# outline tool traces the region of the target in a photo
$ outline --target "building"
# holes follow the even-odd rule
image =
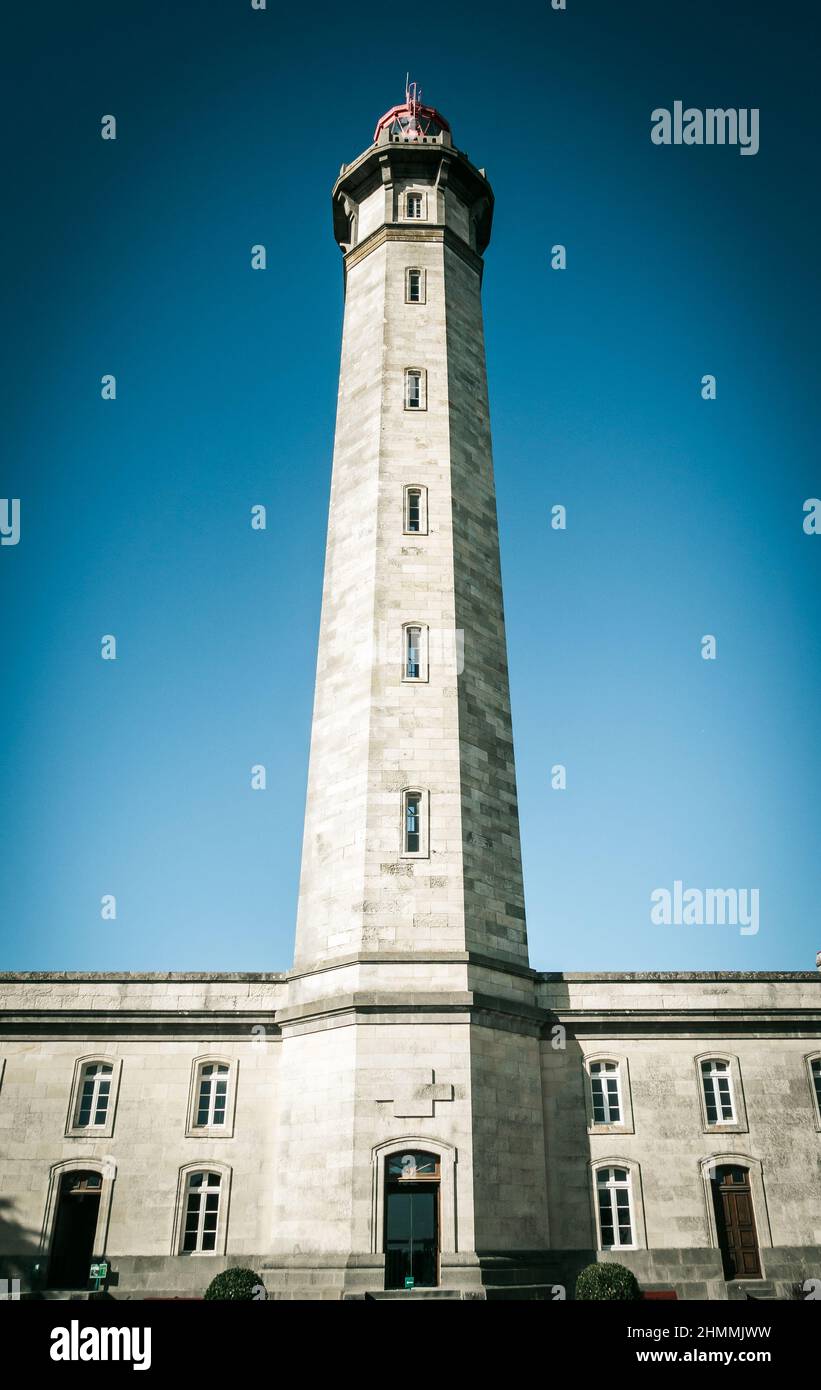
[[[615,1258],[634,1268],[641,1282],[698,1298],[781,1292],[820,1272],[821,978],[818,974],[539,974],[528,962],[480,294],[494,201],[488,178],[455,147],[447,121],[411,93],[379,121],[371,146],[341,172],[333,191],[334,232],[343,252],[347,293],[295,956],[288,974],[3,975],[2,1010],[0,1273],[57,1290],[85,1286],[91,1257],[107,1259],[115,1296],[199,1291],[227,1263],[255,1267],[272,1297],[554,1297],[589,1260]]]

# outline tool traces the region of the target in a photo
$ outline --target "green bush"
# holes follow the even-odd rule
[[[205,1300],[239,1300],[250,1301],[266,1295],[253,1292],[264,1288],[262,1278],[250,1268],[232,1267],[217,1275],[210,1283],[204,1294]]]
[[[577,1277],[575,1295],[576,1300],[611,1300],[634,1301],[641,1297],[639,1286],[633,1272],[619,1263],[606,1262],[591,1264],[584,1268]]]

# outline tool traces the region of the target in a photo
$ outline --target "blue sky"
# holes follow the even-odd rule
[[[47,5],[14,16],[4,126],[19,133],[5,210],[7,345],[0,496],[22,498],[21,543],[0,549],[3,627],[2,967],[9,969],[284,969],[291,963],[341,330],[342,280],[328,197],[337,171],[369,143],[377,117],[402,97],[407,69],[451,122],[457,144],[489,172],[498,203],[485,277],[486,329],[531,956],[538,969],[810,969],[821,940],[819,721],[821,538],[803,534],[803,500],[819,495],[817,82],[820,33],[810,5],[569,2],[564,14],[540,4],[269,8],[172,0],[167,6]],[[689,105],[760,108],[761,151],[652,145],[649,113],[678,99]],[[653,926],[649,894],[678,880],[691,887],[760,889],[760,929]],[[269,530],[250,531],[249,508],[267,504]],[[100,376],[117,374],[117,402],[100,401]],[[268,791],[250,791],[249,768],[267,765]],[[250,270],[249,248],[266,244],[269,270]],[[100,660],[102,634],[117,635],[118,661]],[[117,115],[117,142],[100,140],[100,117]],[[568,270],[550,270],[550,247],[568,246]],[[100,920],[100,898],[116,894],[117,921]],[[550,529],[553,504],[567,506],[567,532]],[[567,766],[567,791],[551,790],[550,767]],[[700,399],[703,374],[717,375],[717,400]],[[718,660],[701,660],[703,634],[717,636]]]

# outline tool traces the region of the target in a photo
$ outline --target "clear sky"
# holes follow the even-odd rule
[[[20,544],[0,548],[2,623],[2,968],[283,970],[291,964],[341,331],[342,265],[331,227],[330,190],[339,168],[369,144],[377,117],[402,97],[407,69],[452,124],[456,143],[488,171],[498,202],[485,276],[486,330],[531,956],[538,969],[811,969],[821,940],[820,799],[821,537],[803,533],[803,500],[820,495],[818,357],[818,5],[725,0],[571,0],[557,13],[548,2],[281,6],[258,12],[242,1],[44,4],[12,12],[4,130],[17,140],[4,211],[7,328],[0,496],[22,499]],[[650,113],[680,98],[685,105],[760,108],[760,149],[653,146]],[[687,887],[759,889],[759,928],[653,925],[649,895],[678,879]],[[100,400],[102,374],[117,374],[117,401]],[[268,506],[268,531],[250,530],[253,504]],[[250,767],[267,765],[268,790],[250,790]],[[268,270],[251,271],[252,244],[267,245]],[[100,638],[117,636],[117,662],[100,660]],[[549,268],[554,243],[567,245],[567,271]],[[102,895],[117,895],[117,920],[100,920]],[[104,114],[117,115],[118,140],[100,140]],[[701,400],[703,374],[716,374],[717,400]],[[550,529],[555,503],[567,506],[567,531]],[[552,790],[550,768],[567,766],[567,790]],[[716,635],[717,660],[701,659],[703,635]]]

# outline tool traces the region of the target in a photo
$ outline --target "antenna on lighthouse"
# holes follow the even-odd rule
[[[405,104],[408,112],[407,135],[417,139],[420,133],[419,120],[421,100],[421,93],[416,82],[411,82],[407,73],[406,79]]]

